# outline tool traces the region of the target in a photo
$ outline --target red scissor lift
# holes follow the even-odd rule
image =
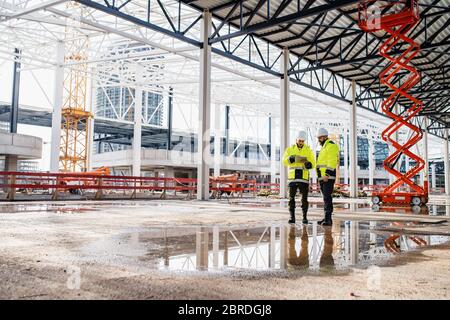
[[[394,121],[382,132],[382,139],[394,147],[394,152],[384,160],[384,168],[391,174],[395,176],[396,180],[382,191],[373,194],[372,200],[374,204],[423,205],[428,202],[428,181],[426,176],[423,187],[414,182],[414,177],[425,168],[425,161],[418,155],[412,152],[411,148],[421,140],[423,135],[422,130],[410,121],[423,109],[423,103],[408,93],[420,80],[420,74],[410,61],[420,52],[420,45],[406,35],[418,22],[420,17],[419,10],[419,4],[417,0],[389,1],[366,1],[359,2],[359,27],[366,32],[380,35],[384,32],[388,34],[389,38],[385,40],[380,49],[380,54],[390,63],[380,74],[380,83],[390,88],[392,92],[388,98],[382,102],[382,111]],[[396,164],[403,155],[416,163],[409,171],[403,173],[396,169]],[[406,142],[401,143],[393,138],[398,131],[406,129],[409,134],[409,138]],[[406,98],[409,102],[402,112],[395,111],[399,98]]]

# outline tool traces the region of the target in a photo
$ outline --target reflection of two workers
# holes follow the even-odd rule
[[[302,226],[301,241],[300,251],[297,255],[296,246],[296,228],[293,224],[290,227],[288,242],[288,265],[298,269],[300,268],[307,269],[309,268],[309,238],[307,226]],[[334,242],[331,228],[324,228],[323,250],[320,258],[319,267],[334,267],[334,259],[332,255]]]

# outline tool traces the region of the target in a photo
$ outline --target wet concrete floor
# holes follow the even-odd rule
[[[280,208],[283,213],[287,202],[283,200],[255,200],[229,199],[226,201],[204,203],[200,202],[128,201],[118,202],[114,201],[21,203],[9,203],[1,206],[0,215],[6,223],[20,226],[25,222],[36,232],[48,233],[52,237],[56,231],[67,253],[64,259],[73,263],[90,263],[109,264],[121,267],[134,267],[155,270],[189,271],[196,270],[220,271],[233,270],[318,270],[331,268],[341,270],[351,267],[376,265],[392,258],[397,254],[432,245],[439,245],[448,241],[450,233],[442,233],[442,228],[447,229],[446,221],[432,220],[441,228],[433,235],[433,227],[424,234],[414,234],[415,230],[429,226],[420,221],[394,220],[385,221],[381,218],[376,221],[344,219],[337,218],[332,228],[319,226],[315,218],[310,218],[310,224],[293,226],[280,221],[268,222],[272,217],[264,218],[264,212],[256,213],[263,208]],[[339,200],[335,205],[335,213],[372,212],[372,206],[366,201],[356,201],[346,202]],[[431,205],[425,215],[445,216],[447,206]],[[7,244],[30,238],[25,229],[3,242]],[[320,214],[324,206],[318,199],[312,199],[309,211]],[[224,221],[207,221],[216,214],[223,215]],[[394,208],[396,213],[413,213],[407,208]],[[78,232],[79,236],[64,238],[64,229],[69,235]],[[45,245],[46,240],[42,239],[38,246]],[[207,218],[197,217],[202,211]],[[17,232],[4,226],[4,231]],[[240,224],[236,219],[237,215],[242,220]],[[115,223],[107,224],[115,218]],[[172,221],[173,214],[178,218]],[[234,216],[227,218],[231,212]],[[81,227],[87,230],[80,232]]]
[[[406,235],[382,230],[393,224],[397,225],[405,222],[393,222],[389,223],[369,222],[335,221],[334,227],[321,227],[315,222],[308,225],[284,225],[238,226],[231,227],[214,226],[210,227],[200,226],[170,227],[144,229],[136,232],[119,234],[101,239],[73,249],[81,262],[109,263],[115,259],[121,266],[132,264],[151,269],[173,271],[236,271],[241,270],[264,271],[274,270],[287,271],[320,271],[345,270],[356,267],[365,267],[384,264],[399,254],[433,245],[448,243],[449,236],[433,235]]]
[[[441,212],[446,209],[445,203],[431,204],[431,210],[426,215],[407,212],[374,212],[365,200],[347,201],[337,200],[333,227],[322,227],[316,223],[324,215],[320,199],[312,199],[308,225],[290,225],[286,223],[288,216],[284,200],[268,199],[255,200],[229,199],[220,201],[88,201],[1,203],[0,212],[0,298],[36,295],[73,297],[74,292],[66,288],[73,270],[82,274],[84,293],[76,293],[89,297],[102,296],[106,286],[108,290],[108,297],[129,297],[136,293],[134,286],[139,286],[144,293],[135,297],[146,297],[148,290],[155,290],[154,282],[158,282],[156,297],[166,297],[169,293],[185,287],[178,297],[191,296],[192,289],[196,292],[192,297],[209,297],[217,286],[218,278],[222,282],[216,298],[229,297],[229,293],[219,293],[221,287],[233,292],[233,297],[253,298],[267,291],[243,290],[238,283],[229,283],[225,280],[249,275],[259,281],[260,288],[279,288],[276,294],[260,296],[287,298],[297,296],[298,285],[293,285],[288,294],[285,290],[286,284],[281,285],[283,277],[293,277],[303,286],[321,286],[322,292],[315,291],[314,297],[331,295],[327,288],[335,286],[348,290],[349,281],[362,288],[356,275],[336,280],[336,272],[344,277],[356,269],[365,270],[373,266],[398,268],[416,277],[416,282],[424,281],[441,296],[448,295],[447,286],[428,271],[429,261],[418,269],[413,263],[409,272],[407,266],[417,260],[404,258],[432,248],[443,248],[447,253],[450,237],[449,217]],[[448,273],[450,267],[435,255],[435,272]],[[384,279],[396,279],[396,272],[384,269]],[[310,276],[321,278],[303,283],[301,279]],[[442,210],[436,207],[437,214],[433,215],[433,205],[444,206]],[[192,280],[203,276],[201,285]],[[406,277],[403,282],[409,285],[412,280]]]

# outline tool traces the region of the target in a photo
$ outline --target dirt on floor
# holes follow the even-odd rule
[[[1,282],[0,299],[217,299],[221,300],[226,299],[450,299],[450,245],[437,248],[430,248],[401,255],[388,264],[377,269],[354,269],[347,271],[324,270],[317,272],[292,271],[288,272],[241,272],[223,275],[207,273],[172,273],[157,271],[139,275],[126,270],[91,265],[87,268],[82,267],[80,289],[72,289],[76,284],[71,282],[71,270],[38,261],[0,258],[0,276]]]
[[[107,246],[99,246],[93,258],[84,258],[86,245],[141,228],[153,230],[155,226],[163,224],[178,225],[249,224],[255,224],[270,221],[279,224],[286,224],[287,215],[284,208],[267,208],[231,207],[212,203],[182,202],[172,203],[156,202],[147,204],[134,202],[110,204],[61,204],[61,206],[36,204],[32,206],[12,207],[0,213],[0,299],[242,299],[450,299],[450,243],[428,246],[396,255],[392,259],[368,266],[360,266],[341,269],[326,267],[316,270],[291,268],[267,271],[241,270],[208,272],[196,271],[187,272],[160,270],[127,263],[116,263],[121,257],[118,251],[102,256],[102,250],[108,250]],[[336,212],[336,219],[392,221],[415,221],[421,223],[409,225],[409,229],[393,224],[398,231],[427,234],[449,235],[448,217],[440,217],[362,212],[347,211]],[[148,263],[149,250],[145,248],[134,261]],[[319,219],[322,214],[320,209],[311,209],[311,220]]]

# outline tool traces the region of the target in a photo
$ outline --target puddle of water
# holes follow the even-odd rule
[[[240,200],[235,201],[229,201],[229,203],[246,207],[255,207],[278,208],[288,208],[288,201],[270,201],[272,202],[264,201],[255,201],[247,200],[249,201]],[[342,210],[346,209],[355,210],[363,208],[369,208],[372,206],[368,203],[334,203],[334,208],[337,210]],[[324,208],[323,201],[319,200],[309,200],[310,208]]]
[[[448,241],[450,237],[434,235],[419,236],[395,234],[378,230],[400,222],[370,222],[336,221],[333,227],[322,227],[314,223],[307,226],[298,226],[283,225],[227,227],[223,226],[206,227],[202,226],[184,227],[164,227],[145,229],[100,240],[78,248],[77,255],[83,262],[96,262],[155,270],[182,271],[230,271],[241,270],[264,271],[293,271],[297,270],[326,272],[333,270],[345,270],[352,267],[365,267],[382,264],[399,254],[430,245],[438,245]]]
[[[415,214],[435,216],[450,216],[450,205],[429,205],[418,207],[420,206],[384,206],[372,205],[371,211],[378,212],[391,212],[396,213]]]
[[[68,214],[84,212],[98,211],[99,209],[94,208],[89,204],[46,204],[29,203],[25,204],[12,204],[2,205],[0,208],[0,213],[44,213],[51,212],[61,214],[65,213]]]

